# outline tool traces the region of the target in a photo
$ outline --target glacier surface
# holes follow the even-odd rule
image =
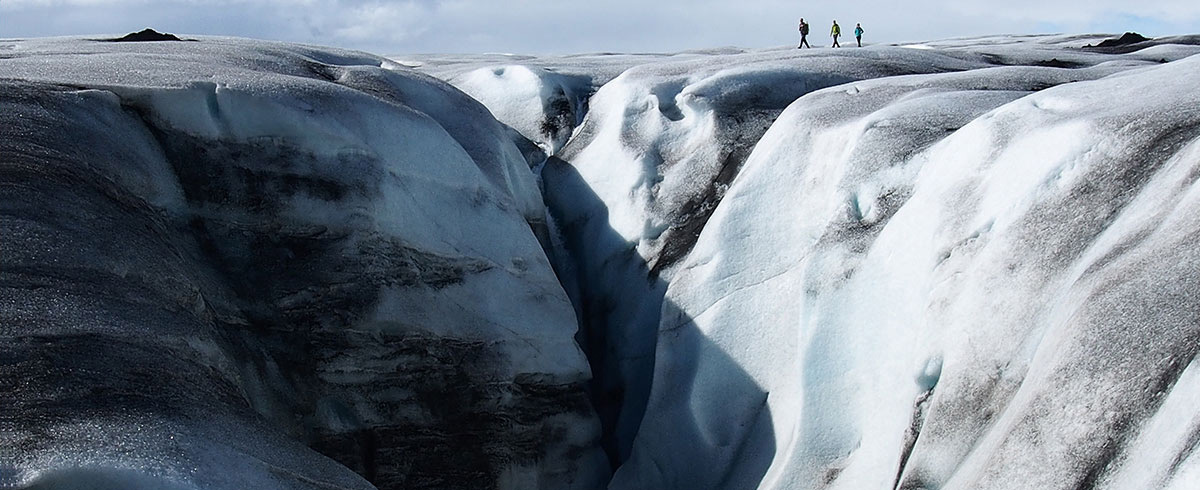
[[[0,487],[55,488],[103,480],[108,487],[259,488],[594,488],[609,475],[596,441],[600,433],[583,388],[589,368],[575,341],[576,317],[536,237],[545,234],[545,212],[534,175],[504,128],[479,103],[443,82],[362,53],[235,39],[203,38],[184,42],[118,43],[79,39],[19,40],[3,52],[0,139],[4,243],[0,280],[4,401],[0,414]]]
[[[594,88],[585,117],[561,150],[550,152],[542,172],[544,191],[568,261],[557,266],[579,309],[583,344],[594,370],[593,402],[606,428],[605,449],[618,467],[609,488],[1190,488],[1196,485],[1197,417],[1179,410],[1196,406],[1192,376],[1197,345],[1197,256],[1189,250],[1198,230],[1192,196],[1200,158],[1200,105],[1191,80],[1200,69],[1196,36],[1169,38],[1113,48],[1096,48],[1103,36],[998,36],[856,50],[726,50],[647,58]],[[477,74],[512,64],[577,73],[590,60],[605,70],[628,58],[594,55],[564,59],[429,59],[413,63],[473,92],[499,97],[503,83],[484,88]],[[523,128],[545,100],[528,100],[525,111],[479,97],[501,121]]]
[[[1199,253],[1200,179],[1200,36],[1183,36],[1100,47],[1107,35],[987,37],[857,49],[716,49],[667,54],[377,56],[335,49],[216,37],[136,44],[77,38],[0,40],[0,403],[0,488],[236,488],[987,489],[1195,488],[1200,485]]]

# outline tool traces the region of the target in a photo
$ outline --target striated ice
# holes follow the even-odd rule
[[[480,103],[443,82],[367,54],[270,42],[220,38],[133,44],[68,38],[23,41],[0,60],[4,89],[0,98],[0,190],[4,243],[0,273],[0,345],[5,399],[0,412],[0,486],[148,488],[433,488],[445,484],[493,488],[594,488],[608,477],[585,392],[589,369],[575,340],[576,318],[537,238],[546,234],[545,210],[535,176],[505,130]]]
[[[1101,34],[970,38],[858,49],[725,48],[668,54],[374,56],[332,49],[223,38],[132,45],[71,38],[4,42],[0,152],[3,242],[0,309],[0,486],[136,488],[316,488],[1060,489],[1193,488],[1200,485],[1197,292],[1200,140],[1199,39],[1181,35],[1104,48]]]
[[[593,401],[607,429],[606,449],[619,466],[609,488],[1185,488],[1196,485],[1193,416],[1180,411],[1191,402],[1191,363],[1195,356],[1194,259],[1187,244],[1196,228],[1190,209],[1200,114],[1191,81],[1200,51],[1195,36],[1167,37],[1120,49],[1090,49],[1108,36],[1000,36],[842,50],[727,50],[645,59],[598,88],[577,131],[542,171],[547,203],[563,236],[558,271],[574,294],[596,380]],[[556,57],[514,62],[553,71]],[[432,73],[455,64],[445,59],[426,58]],[[473,69],[486,70],[488,59],[471,59]]]

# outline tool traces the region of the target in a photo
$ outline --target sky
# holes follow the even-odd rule
[[[556,54],[602,52],[666,52],[727,46],[770,47],[797,43],[796,22],[802,16],[812,25],[811,44],[826,43],[829,26],[836,19],[848,34],[858,22],[864,27],[864,43],[898,43],[992,34],[1113,33],[1135,31],[1149,37],[1200,33],[1200,0],[846,0],[818,2],[767,0],[332,0],[0,0],[0,39],[71,35],[123,34],[147,28],[184,35],[224,35],[338,46],[386,55],[417,53],[498,53]]]

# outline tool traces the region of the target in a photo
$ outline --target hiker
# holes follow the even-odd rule
[[[831,31],[831,35],[833,38],[833,43],[832,47],[840,47],[838,40],[841,33],[840,27],[834,19]]]
[[[856,24],[856,27],[854,31],[855,36],[858,44],[858,47],[862,47],[861,40],[862,35],[864,31],[861,26],[861,24]]]
[[[806,47],[811,48],[806,39],[809,32],[809,24],[805,22],[802,17],[799,22],[799,31],[801,36],[800,43],[797,47],[798,50],[802,47]]]

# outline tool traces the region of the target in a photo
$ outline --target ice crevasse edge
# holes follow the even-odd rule
[[[1081,50],[1087,36],[978,39],[839,52],[717,50],[669,55],[400,60],[464,88],[510,127],[500,127],[473,101],[425,76],[358,53],[246,41],[206,39],[192,45],[99,45],[77,40],[14,42],[0,62],[9,71],[3,189],[5,229],[23,245],[2,253],[6,324],[3,357],[16,409],[3,414],[6,484],[45,486],[98,478],[114,486],[445,488],[591,488],[608,479],[596,442],[618,464],[611,488],[1188,488],[1197,483],[1195,346],[1194,167],[1198,163],[1195,41],[1187,37],[1107,52]],[[551,218],[547,227],[526,160],[539,164]],[[540,235],[557,270],[557,282],[534,236]]]
[[[584,57],[510,60],[402,59],[472,92],[503,121],[533,134],[530,114],[557,117],[544,101],[531,100],[518,118],[479,82],[503,66],[542,74],[542,83],[589,95],[587,116],[543,169],[544,192],[575,259],[559,267],[583,285],[581,318],[604,348],[585,345],[601,388],[616,395],[595,402],[610,430],[609,455],[622,462],[609,488],[1190,488],[1196,484],[1197,387],[1193,362],[1197,346],[1194,173],[1200,161],[1197,94],[1190,86],[1198,67],[1196,38],[1187,36],[1110,49],[1088,49],[1101,35],[986,38],[837,52],[749,51],[687,53],[653,58],[598,56],[592,85],[563,83],[586,71]],[[749,155],[735,156],[733,138],[755,133],[754,121],[767,121]],[[652,359],[629,371],[631,363],[598,363],[594,350],[615,359]],[[613,77],[606,68],[622,62],[636,66]],[[774,104],[769,97],[790,90],[796,97]],[[683,253],[662,242],[672,232]]]
[[[500,124],[478,103],[448,85],[416,72],[389,70],[387,60],[362,53],[240,39],[212,38],[175,42],[123,43],[68,38],[4,42],[0,152],[3,252],[0,256],[0,348],[4,401],[0,414],[0,486],[23,488],[438,488],[469,485],[482,488],[592,488],[609,474],[594,442],[599,432],[583,390],[588,365],[575,342],[573,312],[536,237],[546,235],[543,209],[534,176]]]

